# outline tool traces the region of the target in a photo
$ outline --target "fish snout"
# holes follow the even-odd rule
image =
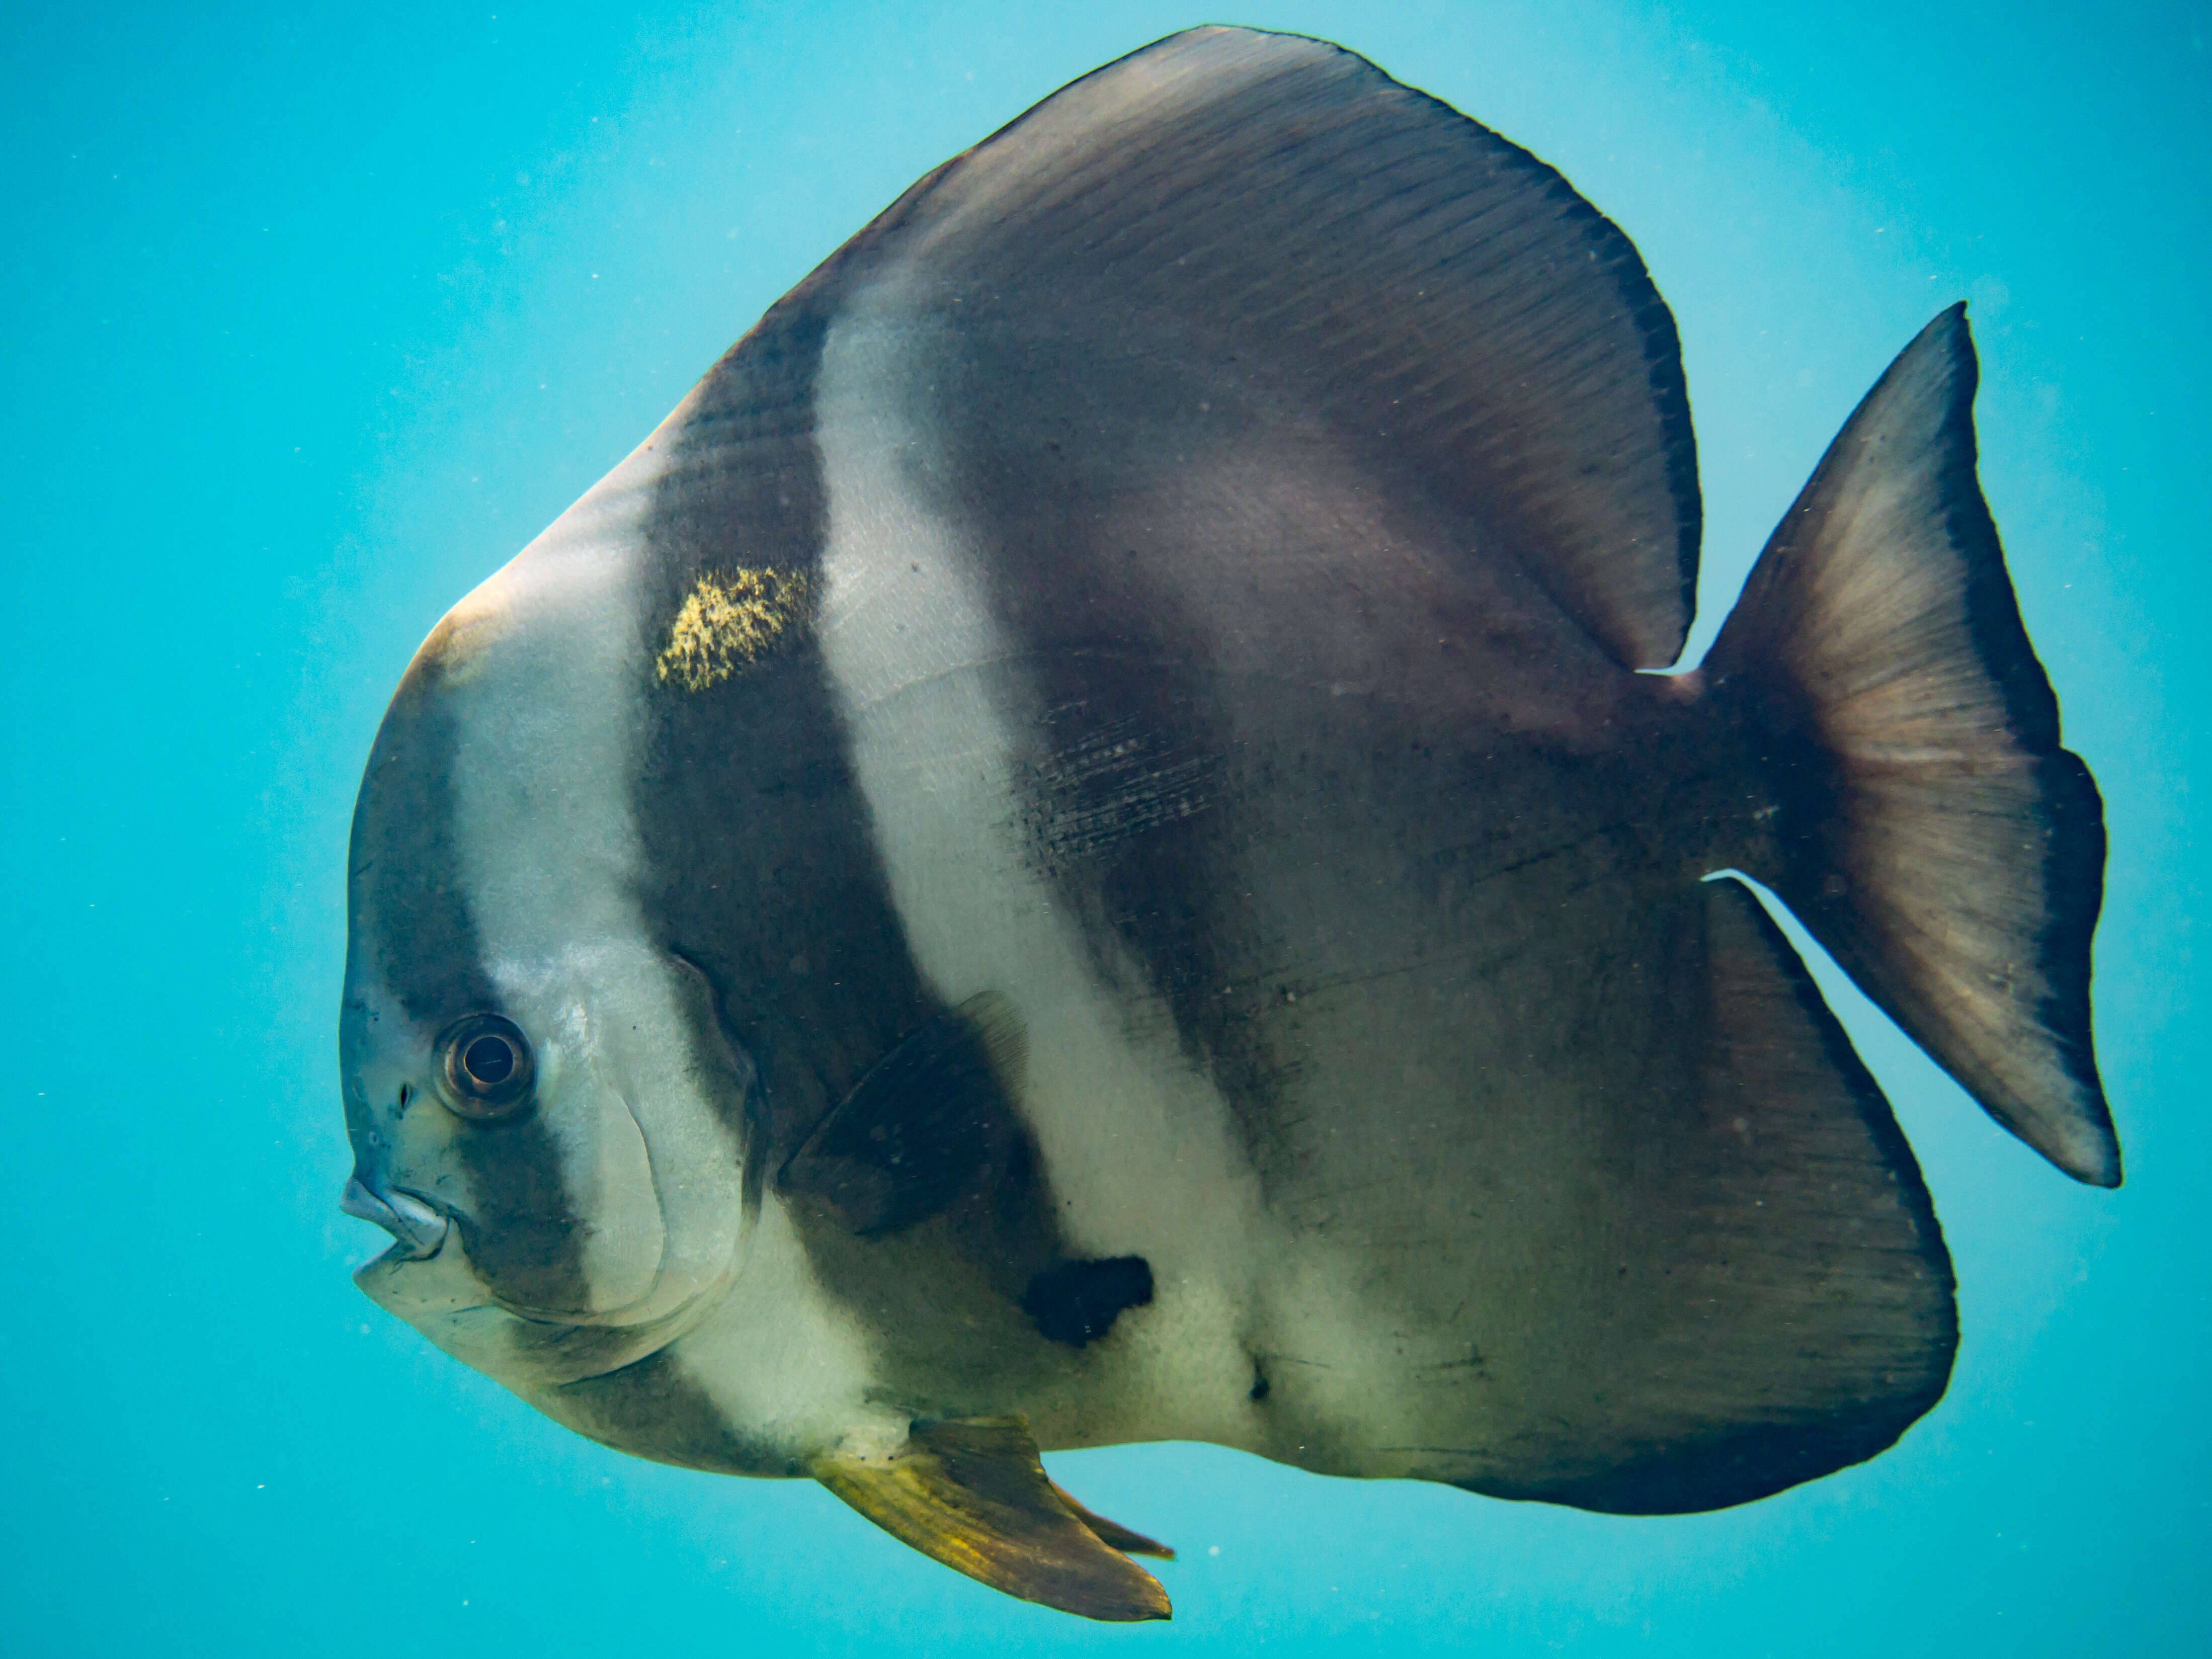
[[[435,1255],[443,1243],[452,1223],[449,1217],[427,1201],[402,1189],[386,1190],[365,1180],[357,1169],[343,1188],[339,1207],[345,1213],[373,1223],[390,1232],[410,1259],[424,1260]]]

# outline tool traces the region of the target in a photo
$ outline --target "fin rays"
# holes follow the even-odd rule
[[[2079,1180],[2111,1187],[2121,1179],[2118,1148],[2094,1061],[2089,1023],[2089,945],[2100,902],[2105,844],[2100,799],[2080,758],[2060,748],[2057,703],[2026,635],[1977,477],[1971,410],[1978,372],[1962,306],[1931,321],[1862,402],[1769,544],[1708,661],[1717,691],[1765,754],[1780,826],[1746,866],[1776,890],[1867,992],[1998,1120]]]

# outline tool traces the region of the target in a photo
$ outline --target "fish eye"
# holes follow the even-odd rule
[[[470,1016],[451,1027],[441,1041],[444,1087],[441,1093],[446,1105],[460,1115],[477,1121],[505,1118],[518,1110],[529,1098],[533,1072],[530,1046],[520,1029],[502,1016],[486,1013]]]

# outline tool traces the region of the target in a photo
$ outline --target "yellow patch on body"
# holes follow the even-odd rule
[[[702,573],[672,623],[668,641],[654,664],[657,681],[694,693],[706,690],[794,642],[811,617],[811,582],[806,572],[742,568]]]

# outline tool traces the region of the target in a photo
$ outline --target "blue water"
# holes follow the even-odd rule
[[[1700,440],[1709,523],[1700,647],[1823,446],[1891,355],[1945,302],[1967,296],[1984,356],[1984,472],[2030,628],[2107,801],[2113,848],[2097,960],[2098,1037],[2130,1176],[2117,1194],[2077,1188],[2007,1137],[1824,967],[1825,983],[1916,1144],[1959,1267],[1964,1346],[1945,1401],[1876,1462],[1725,1515],[1613,1520],[1410,1486],[1326,1481],[1214,1449],[1155,1445],[1053,1460],[1089,1504],[1180,1545],[1172,1626],[1098,1628],[998,1596],[914,1555],[810,1484],[737,1482],[647,1466],[573,1438],[375,1310],[346,1278],[384,1239],[333,1207],[347,1165],[334,1060],[347,815],[383,700],[429,623],[625,453],[760,311],[921,173],[1080,72],[1199,17],[1152,3],[526,8],[28,7],[3,27],[5,445],[5,1121],[0,1130],[0,1653],[1001,1654],[1040,1651],[2141,1655],[2212,1651],[2208,1268],[2203,805],[2212,679],[2203,481],[2212,446],[2212,75],[2204,6],[1784,5],[1281,4],[1238,19],[1337,38],[1549,158],[1636,240],[1680,321]]]

